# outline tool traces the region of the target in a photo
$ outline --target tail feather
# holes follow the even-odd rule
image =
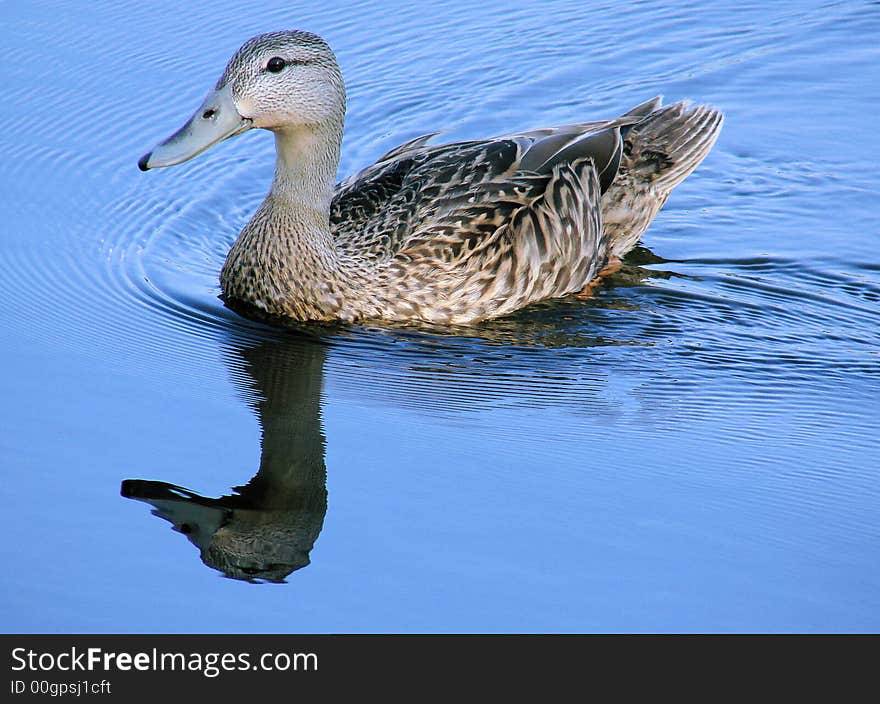
[[[723,120],[723,115],[717,110],[708,106],[691,107],[685,102],[678,102],[655,111],[632,128],[627,140],[629,148],[630,170],[652,181],[652,186],[668,193],[686,178],[706,156],[717,139]]]
[[[717,139],[724,117],[718,110],[708,106],[691,107],[687,102],[679,102],[660,108],[658,98],[636,107],[629,113],[646,116],[627,130],[625,134],[623,155],[617,177],[602,197],[602,216],[604,230],[609,243],[609,256],[621,257],[636,244],[672,190],[690,174],[706,156]],[[648,115],[643,111],[655,107]]]

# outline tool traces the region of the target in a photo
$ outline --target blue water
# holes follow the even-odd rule
[[[880,227],[877,219],[880,4],[859,2],[543,3],[386,2],[99,2],[88,9],[70,1],[4,5],[0,150],[0,336],[0,463],[6,536],[0,549],[0,629],[13,632],[876,631],[880,628]],[[408,138],[439,129],[448,140],[613,116],[656,94],[711,103],[726,112],[724,132],[707,160],[672,196],[627,265],[590,300],[544,304],[471,330],[392,330],[356,326],[282,334],[245,321],[221,306],[217,276],[226,251],[266,191],[273,167],[270,135],[251,132],[175,169],[141,174],[136,159],[190,115],[238,45],[254,33],[283,28],[308,28],[331,42],[346,78],[349,102],[340,178]],[[269,581],[296,565],[282,584]]]

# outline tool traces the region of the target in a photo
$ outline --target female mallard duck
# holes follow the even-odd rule
[[[141,170],[183,163],[218,142],[258,126],[275,133],[277,160],[271,191],[229,251],[220,278],[224,298],[234,308],[272,319],[332,321],[381,320],[466,324],[509,313],[535,301],[579,292],[634,245],[671,192],[704,158],[718,136],[723,116],[713,108],[676,103],[662,108],[657,97],[615,119],[542,129],[484,140],[429,146],[430,134],[403,144],[360,173],[334,187],[345,114],[345,86],[333,52],[320,37],[300,30],[254,36],[236,52],[218,83],[192,118],[177,132],[138,161]]]

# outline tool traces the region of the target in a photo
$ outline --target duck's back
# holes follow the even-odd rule
[[[520,163],[535,139],[518,137],[398,151],[340,187],[331,212],[338,251],[363,272],[359,308],[352,316],[400,319],[419,319],[443,323],[469,323],[510,312],[528,303],[580,289],[603,265],[598,203],[601,196],[598,171],[592,156],[561,162],[542,172],[520,169]]]
[[[604,267],[610,256],[621,256],[634,245],[670,192],[707,154],[720,129],[721,115],[712,109],[678,103],[662,108],[656,98],[613,120],[543,129],[486,140],[428,146],[429,135],[412,140],[383,156],[377,163],[338,185],[331,209],[331,229],[341,254],[364,270],[375,269],[374,287],[387,290],[369,299],[366,315],[387,318],[419,318],[444,322],[469,322],[510,312],[530,302],[579,291]]]

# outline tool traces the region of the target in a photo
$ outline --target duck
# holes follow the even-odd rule
[[[650,99],[616,118],[528,130],[490,138],[435,144],[436,132],[408,140],[343,182],[336,183],[346,107],[345,83],[337,60],[327,41],[312,32],[293,30],[260,34],[245,42],[231,58],[216,85],[186,124],[138,160],[141,171],[184,163],[218,143],[258,127],[274,133],[276,162],[270,191],[231,246],[220,274],[221,297],[232,310],[271,322],[383,323],[470,325],[509,314],[535,302],[580,294],[620,266],[620,259],[635,246],[673,189],[698,167],[714,145],[724,120],[718,108],[681,101],[664,106],[660,97]]]

